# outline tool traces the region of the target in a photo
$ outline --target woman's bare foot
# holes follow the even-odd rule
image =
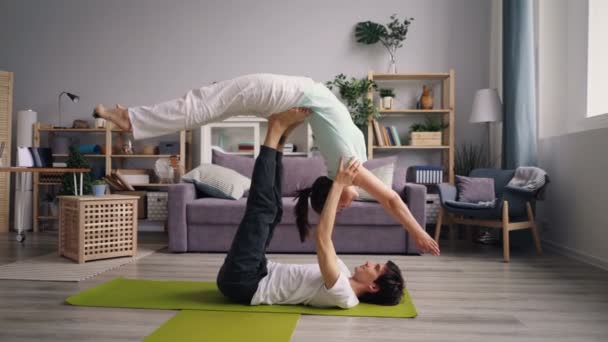
[[[129,117],[127,108],[123,106],[117,104],[115,109],[109,109],[100,104],[95,107],[95,112],[102,118],[111,121],[115,125],[121,129],[125,131],[131,131],[131,123]]]

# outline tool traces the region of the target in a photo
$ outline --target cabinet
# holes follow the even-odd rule
[[[212,147],[219,147],[226,153],[231,154],[257,157],[259,150],[267,131],[267,120],[263,118],[252,116],[236,116],[220,122],[214,123],[201,126],[200,141],[200,159],[201,163],[212,163]],[[295,156],[306,157],[311,156],[314,149],[312,132],[309,125],[303,123],[294,130],[290,135],[286,143],[295,145],[298,151],[292,152],[284,152],[285,156]],[[243,151],[238,149],[238,144],[246,143],[252,145],[252,150]]]
[[[4,143],[0,157],[0,167],[4,166],[6,167],[11,166],[11,132],[13,85],[13,73],[0,70],[0,145]],[[0,232],[8,232],[9,226],[10,173],[6,172],[0,172]]]
[[[128,138],[129,133],[113,127],[109,121],[105,128],[85,128],[81,129],[67,128],[55,128],[51,125],[38,122],[34,126],[33,146],[38,147],[42,145],[43,134],[47,134],[49,145],[55,136],[71,136],[78,135],[83,139],[87,138],[88,142],[103,146],[106,154],[83,154],[92,164],[103,163],[106,175],[110,175],[113,169],[120,168],[123,163],[128,160],[146,163],[147,168],[153,168],[152,162],[160,158],[170,158],[170,154],[121,154],[113,153],[114,142]],[[45,187],[62,186],[62,174],[49,174],[42,173],[33,175],[33,228],[35,232],[39,230],[39,222],[44,221],[54,221],[58,218],[56,214],[46,215],[39,215],[40,190],[46,190],[45,193],[51,193],[50,189],[41,189]],[[191,153],[187,153],[187,149],[191,146],[192,136],[190,131],[183,130],[178,133],[179,145],[179,158],[180,168],[187,172],[191,167]],[[130,184],[137,189],[166,189],[170,184]],[[68,155],[53,153],[53,161],[65,161]],[[162,137],[166,140],[175,140],[175,137]]]
[[[379,109],[380,115],[378,122],[382,122],[386,119],[405,121],[414,117],[439,117],[442,123],[449,125],[441,132],[442,140],[442,145],[413,146],[407,143],[407,136],[403,129],[399,133],[402,142],[401,146],[380,146],[374,142],[374,130],[371,118],[368,124],[367,144],[368,152],[368,159],[373,159],[376,152],[384,151],[406,153],[418,150],[441,154],[442,166],[444,170],[443,182],[454,183],[454,114],[454,70],[450,69],[447,73],[390,74],[369,72],[368,78],[376,82],[379,88],[393,88],[397,86],[406,84],[421,89],[423,84],[429,85],[435,90],[433,95],[434,101],[433,109],[416,109],[415,101],[410,101],[410,106],[396,107],[389,109]],[[369,99],[374,100],[374,94],[372,90],[368,94]],[[409,96],[413,99],[419,95],[415,92],[416,96]],[[399,99],[399,94],[395,97]],[[375,102],[379,104],[380,100]]]

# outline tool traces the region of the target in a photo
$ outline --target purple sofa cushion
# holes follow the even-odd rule
[[[456,176],[456,185],[458,193],[458,201],[473,203],[494,201],[495,197],[494,184],[494,179],[490,178]]]
[[[283,157],[284,176],[282,182],[282,196],[295,196],[298,190],[310,187],[319,176],[328,174],[324,162],[321,157],[304,158],[298,157]],[[212,155],[213,163],[225,167],[232,169],[245,176],[251,178],[254,165],[254,158],[232,155],[213,150]]]
[[[214,198],[201,198],[187,204],[187,219],[188,225],[195,224],[229,224],[238,225],[244,215],[247,198],[243,198],[236,200],[229,200]],[[400,225],[391,215],[387,214],[384,210],[378,203],[370,202],[353,202],[352,206],[338,213],[336,217],[336,225]],[[293,197],[283,197],[282,201],[283,205],[283,216],[280,224],[295,224],[294,208],[296,203]],[[309,222],[313,225],[317,224],[319,219],[318,215],[311,209],[309,209]]]
[[[362,164],[366,169],[370,170],[390,164],[395,164],[393,176],[393,182],[392,187],[394,191],[401,194],[406,183],[406,169],[397,165],[398,159],[396,156],[387,157],[372,159],[367,161]]]

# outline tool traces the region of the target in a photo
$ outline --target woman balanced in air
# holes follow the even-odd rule
[[[270,74],[251,74],[219,82],[197,89],[190,90],[182,97],[150,106],[106,108],[102,105],[98,105],[95,110],[98,115],[112,122],[123,130],[132,131],[135,139],[143,139],[191,129],[239,115],[254,115],[267,118],[274,114],[284,113],[289,111],[295,115],[310,114],[307,119],[315,135],[315,143],[326,162],[329,176],[320,176],[310,188],[299,191],[296,209],[297,224],[302,242],[309,234],[308,213],[309,198],[312,207],[317,213],[321,213],[339,167],[339,161],[341,156],[348,160],[354,157],[362,163],[366,160],[366,148],[363,134],[353,122],[347,109],[325,85],[309,78]],[[339,210],[349,207],[354,199],[358,196],[355,186],[359,186],[372,196],[406,229],[421,251],[439,255],[439,246],[418,223],[398,194],[361,165],[355,183],[343,189],[338,206]]]

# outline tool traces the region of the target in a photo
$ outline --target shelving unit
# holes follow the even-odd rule
[[[263,118],[252,116],[237,116],[225,120],[221,122],[205,125],[201,127],[200,142],[201,163],[212,163],[212,147],[218,145],[213,141],[217,140],[217,134],[224,134],[233,140],[252,139],[248,141],[254,145],[254,150],[245,152],[229,151],[225,151],[224,153],[235,155],[257,157],[261,143],[261,138],[265,133],[267,120]],[[287,157],[307,157],[312,155],[311,149],[313,144],[312,133],[311,129],[309,125],[302,125],[295,129],[288,139],[287,143],[295,143],[302,151],[283,153]],[[239,135],[243,130],[250,131],[250,135],[246,137]]]
[[[437,109],[420,109],[398,108],[389,110],[383,109],[379,109],[381,117],[377,120],[381,120],[383,117],[394,118],[399,118],[414,114],[421,115],[441,115],[441,121],[449,126],[442,133],[442,145],[434,146],[414,146],[410,145],[394,146],[378,146],[374,145],[374,131],[371,119],[368,125],[368,134],[367,138],[368,154],[368,159],[373,159],[375,151],[381,150],[402,152],[416,150],[438,150],[442,155],[442,162],[444,169],[444,181],[454,184],[454,125],[455,121],[454,116],[454,70],[450,69],[448,73],[426,73],[404,74],[397,74],[375,73],[371,71],[368,74],[368,79],[375,81],[389,81],[393,82],[404,81],[426,81],[441,82],[441,101],[437,101],[438,97],[435,96],[435,106],[440,107]],[[373,91],[368,92],[368,98],[373,101]]]
[[[137,154],[115,154],[111,153],[113,144],[113,135],[118,134],[123,135],[130,134],[119,129],[113,128],[111,122],[106,122],[106,128],[87,128],[83,129],[69,128],[55,128],[51,125],[38,122],[34,126],[33,146],[38,147],[41,145],[41,134],[46,133],[53,135],[56,134],[66,134],[73,133],[103,135],[103,139],[99,139],[100,145],[105,145],[105,151],[110,151],[110,153],[102,154],[82,154],[86,158],[90,158],[94,160],[104,159],[106,176],[111,174],[113,168],[117,168],[113,163],[130,159],[146,160],[171,157],[171,155],[165,154],[155,154],[151,155]],[[58,186],[62,183],[60,179],[56,179],[48,181],[41,181],[41,174],[34,174],[33,179],[33,218],[33,229],[35,232],[39,231],[39,221],[57,220],[57,216],[39,215],[39,191],[41,186]],[[191,146],[192,140],[192,132],[183,130],[179,132],[179,159],[180,167],[187,172],[191,167],[191,153],[186,153],[187,146]],[[164,189],[170,184],[152,184],[132,184],[133,187],[143,189],[152,188]],[[52,154],[53,158],[67,158],[69,154]],[[47,179],[48,175],[42,174],[43,179]]]

